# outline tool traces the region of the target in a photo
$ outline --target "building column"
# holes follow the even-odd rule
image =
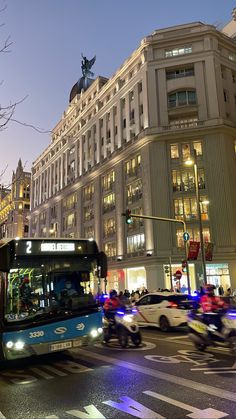
[[[126,128],[126,142],[129,142],[130,140],[130,93],[128,92],[125,96],[125,110]]]
[[[139,97],[138,82],[134,87],[133,92],[134,90],[134,108],[135,126],[135,135],[138,135],[140,132],[140,108]]]
[[[126,253],[125,232],[125,222],[124,217],[120,216],[124,211],[125,206],[124,201],[124,190],[123,169],[123,165],[121,161],[120,163],[115,166],[115,184],[116,214],[116,219],[117,251],[117,256],[122,255],[122,256]]]
[[[157,265],[153,265],[145,266],[146,272],[147,284],[147,288],[149,292],[151,292],[158,289],[158,288],[162,288],[161,289],[165,287],[164,274],[163,265],[161,264],[155,264]]]
[[[115,144],[115,140],[114,123],[114,107],[112,107],[110,111],[110,149],[112,154],[114,152]]]

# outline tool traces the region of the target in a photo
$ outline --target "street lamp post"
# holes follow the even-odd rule
[[[193,161],[194,177],[196,196],[197,208],[197,213],[199,221],[199,231],[200,239],[201,255],[202,261],[203,279],[205,285],[207,282],[206,267],[205,252],[203,235],[203,231],[201,213],[201,203],[199,193],[198,175],[197,156],[195,148],[194,151],[194,157]],[[187,161],[186,163],[188,164],[192,164]],[[188,161],[191,162],[191,161],[192,160]]]

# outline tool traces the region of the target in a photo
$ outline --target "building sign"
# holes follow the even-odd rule
[[[200,242],[194,241],[189,241],[188,259],[189,260],[197,260],[199,252],[200,246]]]

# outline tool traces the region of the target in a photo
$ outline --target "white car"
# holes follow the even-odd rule
[[[137,320],[140,326],[144,325],[155,326],[159,327],[163,332],[169,331],[170,327],[174,327],[185,326],[187,323],[187,313],[194,307],[194,303],[193,299],[190,295],[186,294],[167,292],[152,292],[154,293],[149,293],[141,297],[135,304],[137,311]]]

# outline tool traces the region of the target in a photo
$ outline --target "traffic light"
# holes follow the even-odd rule
[[[126,218],[126,222],[127,224],[131,224],[133,221],[132,217],[131,216],[131,210],[129,209],[127,209],[125,213]]]
[[[182,272],[186,272],[187,270],[187,262],[188,261],[184,260],[182,262]]]
[[[170,267],[167,265],[165,265],[164,268],[164,272],[167,274],[171,273],[170,272]]]

